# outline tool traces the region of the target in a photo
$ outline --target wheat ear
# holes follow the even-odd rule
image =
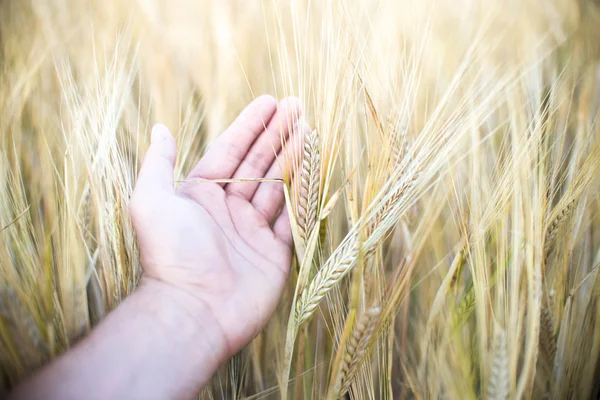
[[[507,399],[509,394],[509,364],[508,366],[509,361],[507,349],[506,335],[504,329],[497,326],[495,330],[492,354],[492,360],[491,371],[487,391],[487,396],[488,400],[499,400]]]
[[[309,319],[315,311],[320,302],[332,288],[338,282],[355,266],[361,251],[365,254],[369,254],[376,244],[383,239],[391,227],[397,222],[402,210],[399,206],[401,198],[414,183],[419,173],[414,173],[398,185],[392,193],[379,201],[367,215],[365,219],[359,220],[357,224],[346,236],[342,242],[317,273],[306,290],[302,292],[296,305],[296,316],[299,325]],[[364,242],[359,239],[363,237],[361,230],[362,226],[366,228],[367,233]]]
[[[398,126],[395,115],[390,115],[387,120],[388,130],[390,132],[390,136],[391,142],[394,165],[400,164],[404,156],[408,154],[409,148],[409,142],[407,136],[407,130],[402,126]]]
[[[92,205],[92,199],[90,187],[89,183],[87,183],[82,196],[81,203],[81,222],[84,238],[86,244],[91,247],[92,235],[92,231],[90,226]]]
[[[566,219],[570,216],[574,209],[576,202],[577,198],[573,198],[561,209],[552,217],[547,227],[545,240],[544,251],[547,257],[552,250],[552,246],[557,235],[559,228]]]
[[[367,310],[358,318],[352,334],[349,338],[346,347],[341,370],[341,388],[338,396],[342,396],[348,391],[354,377],[361,363],[365,358],[377,321],[381,311],[380,307],[372,307]]]
[[[306,133],[304,137],[304,142],[301,179],[298,202],[297,218],[299,235],[305,245],[311,232],[314,228],[317,220],[320,177],[320,152],[317,131],[314,130],[310,133]]]
[[[553,318],[551,312],[548,308],[544,307],[542,310],[540,318],[541,318],[540,325],[540,349],[542,354],[546,359],[549,363],[552,367],[556,352],[556,340],[554,332],[554,323]]]
[[[536,374],[537,385],[544,397],[548,397],[551,388],[550,381],[552,377],[554,360],[556,353],[556,337],[554,331],[554,322],[552,313],[548,307],[544,306],[541,311],[540,316],[539,348],[538,352],[540,356],[538,359],[538,364]]]
[[[402,189],[396,191],[380,206],[371,219],[371,222],[367,226],[367,232],[366,236],[370,236],[379,226],[384,219],[393,209],[395,205],[399,202],[401,198],[406,192],[406,187],[402,187]],[[419,174],[414,174],[409,182],[407,182],[406,186],[412,186],[416,180]]]
[[[359,244],[356,237],[351,237],[341,244],[318,272],[306,290],[301,293],[296,306],[296,317],[298,326],[312,316],[323,297],[329,292],[336,282],[342,279],[345,274],[349,272],[356,262],[360,251]]]

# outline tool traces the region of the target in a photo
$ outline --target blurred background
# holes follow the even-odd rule
[[[200,398],[311,398],[598,398],[600,386],[600,302],[598,168],[600,161],[599,101],[600,7],[594,0],[251,0],[30,0],[0,0],[0,386],[6,390],[73,345],[134,289],[141,271],[126,206],[154,123],[160,122],[170,127],[178,142],[177,178],[181,179],[246,104],[261,94],[300,97],[308,123],[316,129],[317,146],[303,157],[318,157],[319,171],[309,177],[320,188],[314,207],[320,238],[311,255],[306,282],[297,273],[303,260],[296,256],[295,268],[280,307],[263,333],[218,373]],[[307,319],[298,319],[295,291],[319,306]],[[292,182],[291,212],[299,218],[302,187]],[[365,254],[344,256],[346,239],[360,243]],[[324,280],[332,283],[315,296],[304,286]]]

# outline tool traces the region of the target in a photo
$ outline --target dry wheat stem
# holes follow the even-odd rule
[[[246,182],[269,182],[284,183],[284,179],[274,178],[229,178],[219,178],[217,179],[204,179],[176,180],[175,183],[225,183]]]
[[[288,320],[286,336],[286,343],[284,351],[284,359],[280,377],[281,396],[283,400],[287,399],[287,392],[290,372],[297,332],[300,325],[294,312],[298,299],[299,294],[303,289],[307,281],[313,260],[313,257],[319,237],[319,233],[318,229],[314,229],[310,236],[306,247],[301,254],[296,255],[301,258],[300,268],[298,274],[298,278],[294,292],[291,311]],[[289,201],[289,191],[284,188],[284,193],[286,197],[286,202]],[[294,226],[295,222],[292,222],[292,232],[295,232]]]
[[[5,230],[15,223],[29,211],[31,206],[27,206],[26,209],[21,212],[11,221],[3,227],[0,228],[0,232],[4,231]]]

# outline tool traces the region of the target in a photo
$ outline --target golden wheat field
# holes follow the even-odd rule
[[[6,391],[77,342],[136,287],[141,271],[127,206],[154,122],[169,126],[179,144],[175,179],[180,179],[250,100],[266,92],[278,98],[297,96],[304,106],[304,120],[315,129],[304,137],[300,179],[286,180],[296,253],[286,291],[266,329],[214,376],[199,398],[378,399],[583,399],[600,397],[600,3],[590,0],[169,0],[0,0],[0,386]]]

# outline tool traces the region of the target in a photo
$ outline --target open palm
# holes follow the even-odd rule
[[[144,275],[143,279],[153,279],[190,294],[211,311],[218,323],[231,353],[237,351],[261,330],[274,310],[283,290],[290,268],[292,243],[288,215],[283,203],[284,196],[281,182],[247,182],[217,183],[204,180],[251,178],[282,178],[283,151],[289,152],[298,146],[281,146],[284,141],[291,142],[289,137],[300,113],[299,102],[293,98],[284,99],[278,106],[273,97],[263,96],[253,101],[211,146],[180,188],[175,191],[173,176],[176,151],[175,141],[166,127],[158,125],[153,129],[152,143],[144,160],[130,204],[130,213],[137,236]]]

